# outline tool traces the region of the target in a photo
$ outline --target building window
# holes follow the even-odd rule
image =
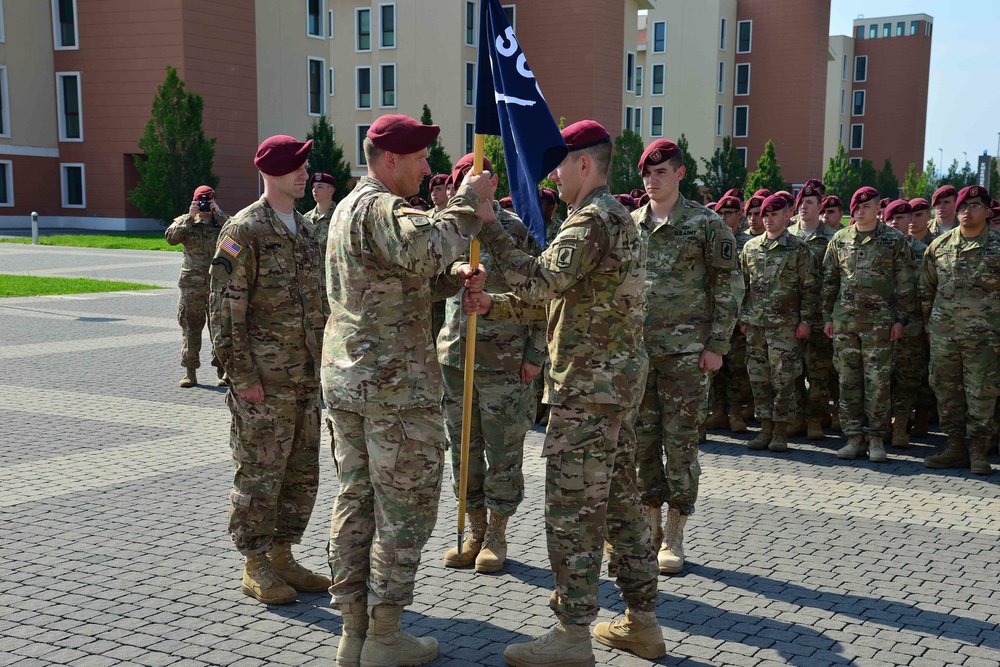
[[[855,63],[854,82],[867,82],[867,66],[868,56],[855,56]]]
[[[856,168],[860,168],[862,163],[862,158],[858,157],[852,157],[854,158],[849,158],[849,162],[850,166]]]
[[[465,139],[466,153],[472,153],[474,150],[474,124],[470,122],[465,122]],[[459,185],[461,184],[456,184],[456,189]]]
[[[911,36],[919,34],[919,21],[911,21],[910,26],[910,34]]]
[[[856,26],[856,34],[855,38],[858,40],[864,39],[865,34],[865,30],[864,26]]]
[[[307,10],[307,37],[323,38],[322,11],[322,0],[306,0]]]
[[[663,137],[663,106],[655,106],[651,108],[651,126],[650,133],[652,137]]]
[[[67,208],[86,208],[85,185],[85,175],[84,164],[80,163],[60,165],[62,188],[62,207]]]
[[[380,48],[387,49],[396,47],[396,7],[395,3],[379,4],[380,20]]]
[[[7,67],[0,64],[0,137],[10,137],[9,99],[8,94]]]
[[[863,124],[851,124],[851,135],[850,150],[861,150],[863,147]]]
[[[624,127],[626,130],[633,131],[633,107],[629,106],[625,106],[624,111]]]
[[[842,72],[842,80],[847,80],[848,74],[848,57],[846,54],[843,57]]]
[[[638,135],[642,136],[642,107],[636,107],[634,114],[634,130]]]
[[[717,105],[716,124],[716,136],[722,136],[723,132],[724,122],[724,106],[720,104]]]
[[[734,128],[733,137],[748,137],[748,124],[749,106],[743,105],[734,107]]]
[[[856,90],[853,94],[852,116],[863,116],[865,109],[865,99],[866,95],[864,90]]]
[[[844,126],[842,122],[839,126],[838,144],[841,145],[843,144]]]
[[[0,42],[5,42],[4,18],[3,5],[3,0],[0,0]]]
[[[737,157],[741,162],[744,169],[747,165],[747,147],[737,147],[736,149]]]
[[[724,94],[725,90],[725,62],[721,60],[718,64],[718,71],[717,92],[720,94]]]
[[[468,45],[476,45],[476,33],[475,29],[476,19],[476,11],[475,2],[468,1],[470,2],[466,2],[466,19],[465,21],[466,31],[465,43]]]
[[[501,5],[510,26],[516,30],[516,5]]]
[[[335,92],[335,68],[330,67],[328,71],[328,84],[329,96],[334,96]]]
[[[325,60],[309,57],[308,62],[308,114],[311,116],[319,116],[325,112],[325,103],[323,91],[323,82],[322,75],[326,68]]]
[[[358,125],[356,137],[357,145],[356,164],[363,167],[367,166],[367,162],[363,147],[370,125]]]
[[[476,64],[473,62],[465,62],[465,104],[469,107],[474,106],[475,101],[476,71]]]
[[[334,12],[332,9],[328,11],[327,34],[330,40],[334,38]]]
[[[896,25],[896,36],[905,36],[905,22],[898,22]]]
[[[841,89],[840,110],[840,114],[842,115],[846,113],[846,89]]]
[[[59,117],[59,135],[60,141],[83,141],[80,81],[80,72],[57,73],[57,86]]]
[[[76,0],[52,0],[52,15],[55,46],[55,50],[79,48],[77,37],[78,33]]]
[[[932,24],[929,22],[925,22],[925,36],[930,37],[931,37],[932,33]]]
[[[653,23],[653,53],[664,53],[666,49],[666,21],[659,21]]]
[[[750,63],[741,63],[736,65],[736,74],[735,95],[740,96],[744,96],[749,95],[750,87]]]
[[[635,66],[635,53],[631,52],[627,52],[626,57],[625,88],[626,92],[634,92]]]
[[[356,51],[360,52],[371,51],[371,10],[368,8],[356,8]]]
[[[664,93],[665,64],[654,64],[652,72],[652,95],[663,95]]]
[[[727,43],[727,18],[720,18],[720,36],[719,49],[725,52]]]
[[[394,108],[396,105],[396,64],[382,64],[380,67],[380,107],[385,108]]]
[[[737,48],[736,52],[740,54],[750,53],[752,45],[752,21],[738,21]]]
[[[371,68],[367,66],[357,67],[356,83],[357,97],[356,101],[358,110],[371,109],[372,105],[371,96]]]
[[[891,23],[883,23],[882,37],[887,38],[891,36],[891,27],[892,29]]]
[[[12,161],[8,160],[0,160],[0,206],[9,207],[14,206],[14,196],[12,167]]]
[[[869,27],[868,39],[873,39],[877,38],[878,28],[877,24],[871,24]]]
[[[644,70],[643,66],[636,66],[635,71],[635,93],[636,97],[642,97],[643,85],[643,80]]]

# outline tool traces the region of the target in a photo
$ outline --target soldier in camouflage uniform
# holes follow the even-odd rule
[[[929,425],[932,415],[936,415],[936,399],[929,385],[929,372],[928,363],[925,363],[922,369],[921,384],[918,393],[910,435],[919,436],[927,436],[929,432]],[[909,234],[912,240],[911,244],[918,241],[927,246],[936,238],[935,234],[929,230],[928,225],[931,219],[932,210],[929,202],[922,198],[916,198],[909,201],[911,208],[911,216]],[[923,341],[923,356],[925,360],[929,360],[930,348],[926,335]],[[918,270],[920,265],[918,260]]]
[[[336,181],[332,175],[320,172],[312,175],[309,180],[312,186],[312,194],[317,206],[303,216],[312,223],[315,229],[317,241],[319,244],[325,260],[329,226],[334,209],[333,198],[336,187]]]
[[[549,603],[559,622],[549,634],[530,642],[508,646],[503,656],[511,665],[526,667],[557,664],[572,667],[595,664],[588,628],[598,614],[598,581],[605,539],[611,544],[617,565],[616,581],[628,606],[625,619],[598,624],[593,634],[600,643],[629,650],[651,660],[664,655],[666,649],[654,611],[658,596],[655,555],[635,485],[630,416],[637,406],[647,370],[647,359],[642,343],[645,257],[638,229],[626,211],[609,193],[606,182],[612,151],[611,136],[595,121],[580,121],[562,131],[570,153],[550,176],[573,211],[552,243],[538,259],[520,251],[498,222],[486,223],[481,236],[512,291],[504,295],[467,295],[465,307],[491,318],[526,322],[544,319],[547,323],[551,367],[546,376],[546,399],[551,411],[543,452],[546,459],[545,536],[556,586]]]
[[[821,217],[824,223],[834,232],[839,231],[842,227],[843,209],[843,205],[839,197],[831,195],[823,198],[821,205]]]
[[[741,318],[747,337],[747,363],[757,411],[762,425],[760,433],[747,446],[752,450],[788,451],[788,429],[794,397],[796,379],[801,376],[803,363],[803,342],[809,338],[811,328],[819,323],[819,282],[816,264],[807,242],[792,234],[786,227],[787,200],[778,195],[773,195],[764,200],[761,207],[766,230],[764,235],[753,238],[744,248],[740,256],[743,276],[747,284]]]
[[[684,566],[683,530],[689,516],[694,513],[701,469],[698,460],[699,427],[705,422],[711,374],[719,369],[729,346],[744,290],[736,258],[736,241],[727,224],[710,210],[681,196],[678,187],[685,174],[681,149],[668,140],[656,140],[646,148],[639,165],[651,202],[633,213],[648,249],[646,288],[649,306],[644,328],[645,347],[650,359],[650,368],[636,426],[639,489],[657,539],[663,503],[669,506],[657,556],[661,573],[679,573]]]
[[[953,185],[944,185],[936,189],[931,198],[931,205],[935,211],[935,215],[928,225],[929,231],[936,236],[941,236],[955,229],[959,224],[956,216],[957,198],[958,192]]]
[[[462,567],[474,566],[478,572],[496,572],[502,569],[507,554],[506,524],[525,496],[522,466],[524,436],[535,420],[535,382],[546,356],[545,328],[539,323],[530,326],[510,322],[485,320],[477,323],[474,382],[471,413],[467,497],[470,531],[461,551],[452,546],[444,556],[445,566]],[[459,493],[467,320],[462,310],[461,294],[447,299],[445,322],[437,339],[437,351],[443,377],[446,432],[452,465],[454,493]],[[519,218],[494,202],[494,215],[519,249],[537,257],[542,250]],[[492,256],[485,250],[479,258],[487,273],[486,290],[505,293],[510,289],[502,275],[494,271]],[[457,163],[453,173],[459,183],[473,165],[473,154],[468,154]],[[484,160],[484,170],[493,171],[489,160]]]
[[[931,207],[928,201],[922,198],[916,198],[908,201],[911,208],[911,214],[909,230],[909,236],[927,246],[937,237],[934,233],[929,230],[928,226],[931,219]]]
[[[704,426],[709,429],[728,427],[734,433],[747,432],[744,414],[752,415],[754,402],[747,370],[747,348],[745,335],[739,326],[734,326],[729,351],[724,357],[722,367],[713,377],[710,390],[710,400],[711,412]],[[747,242],[755,237],[740,229],[742,218],[742,202],[734,195],[728,193],[719,200],[716,211],[729,227],[735,238],[737,258]]]
[[[180,387],[187,388],[197,385],[196,369],[200,368],[200,354],[203,330],[207,321],[209,296],[209,271],[221,227],[230,218],[217,206],[214,189],[203,184],[196,189],[188,214],[175,219],[165,232],[166,242],[171,245],[183,244],[183,263],[179,280],[180,295],[178,305],[178,321],[182,329],[183,342],[181,356],[181,363],[187,372],[179,383]],[[225,386],[222,369],[213,353],[212,365],[217,367],[218,374],[217,386]]]
[[[326,270],[330,310],[323,340],[322,378],[328,425],[334,442],[334,461],[341,487],[333,507],[329,557],[333,581],[330,591],[345,620],[338,652],[338,665],[421,665],[439,655],[436,639],[412,636],[401,629],[401,610],[413,600],[414,581],[422,549],[436,525],[446,440],[441,405],[441,374],[431,330],[431,299],[456,294],[465,280],[472,281],[472,268],[458,261],[467,251],[471,237],[482,225],[476,209],[492,187],[488,175],[470,176],[445,209],[434,216],[408,206],[405,198],[417,192],[428,171],[427,148],[439,134],[439,126],[424,125],[402,114],[380,116],[371,126],[363,143],[369,172],[337,207],[331,223]],[[475,277],[481,290],[484,272]]]
[[[844,209],[841,199],[835,195],[825,196],[821,203],[822,217],[825,224],[834,232],[838,231],[843,228],[842,220]],[[828,370],[828,394],[833,404],[829,428],[835,431],[841,431],[839,416],[839,376],[835,368],[832,364]],[[823,271],[822,264],[825,257],[825,252],[823,257],[817,259],[817,269],[821,279]]]
[[[840,459],[853,459],[866,451],[865,437],[870,461],[884,463],[887,459],[882,440],[888,421],[893,343],[902,337],[909,320],[915,316],[915,273],[913,255],[903,235],[878,221],[878,191],[867,186],[858,190],[851,199],[850,212],[855,224],[837,232],[829,245],[824,261],[824,276],[822,292],[824,331],[834,342],[835,363],[840,376],[840,422],[849,442],[836,453]]]
[[[824,438],[823,423],[830,418],[829,376],[833,368],[833,349],[831,341],[823,332],[817,321],[811,321],[810,337],[805,341],[804,352],[805,371],[796,381],[796,404],[804,408],[807,421],[807,438],[820,440]],[[805,241],[811,252],[816,266],[821,267],[828,244],[835,232],[820,219],[822,199],[822,184],[815,179],[811,179],[800,191],[796,203],[798,222],[788,228],[790,234]],[[805,381],[808,377],[808,395]]]
[[[748,227],[747,232],[752,236],[758,236],[764,233],[763,217],[760,211],[760,207],[764,199],[772,194],[768,189],[760,189],[749,199],[745,202],[745,213],[748,223]]]
[[[211,263],[211,328],[214,348],[231,382],[226,398],[232,414],[230,442],[236,467],[231,497],[229,534],[246,561],[241,591],[269,605],[295,602],[297,591],[324,592],[331,581],[300,566],[292,556],[291,545],[300,542],[315,503],[319,477],[319,356],[325,312],[318,276],[322,258],[312,225],[294,211],[294,199],[303,196],[307,178],[305,163],[313,142],[302,143],[282,134],[263,141],[254,160],[264,179],[263,198],[236,214],[221,230],[219,246]]]
[[[979,186],[968,186],[956,198],[960,227],[936,239],[926,251],[921,268],[919,286],[924,321],[930,337],[930,381],[938,400],[941,430],[948,436],[947,449],[925,459],[925,466],[933,468],[969,468],[976,474],[992,473],[987,454],[990,439],[996,434],[995,410],[1000,389],[1000,357],[996,343],[1000,332],[1000,233],[986,225],[991,199],[987,191]],[[965,436],[971,436],[971,448],[966,449]]]

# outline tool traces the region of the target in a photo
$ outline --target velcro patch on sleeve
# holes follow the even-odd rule
[[[400,210],[401,214],[406,215],[415,215],[425,217],[429,216],[427,212],[420,209],[407,207],[402,207]]]
[[[222,266],[228,274],[232,274],[232,263],[228,258],[221,256],[214,258],[211,263],[212,266],[218,265]]]
[[[572,268],[576,250],[576,246],[565,246],[558,249],[555,264],[557,268],[564,269]]]
[[[228,235],[226,235],[220,243],[219,247],[224,251],[231,255],[233,258],[237,258],[244,248]]]

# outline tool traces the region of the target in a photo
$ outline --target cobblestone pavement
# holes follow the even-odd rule
[[[177,290],[0,300],[0,665],[332,665],[341,624],[326,595],[302,595],[296,605],[266,608],[240,594],[241,561],[225,534],[231,473],[223,392],[215,387],[178,388],[180,335],[175,319]],[[964,472],[931,472],[920,460],[943,440],[936,436],[904,452],[890,450],[890,463],[842,462],[835,458],[836,437],[815,445],[797,439],[788,455],[747,452],[742,441],[716,432],[702,448],[702,496],[686,532],[689,563],[682,575],[661,578],[658,610],[669,655],[657,664],[759,666],[885,665],[994,667],[1000,663],[1000,523],[997,519],[998,475],[983,480]],[[510,562],[498,576],[444,569],[440,557],[455,539],[455,504],[445,488],[439,522],[425,553],[415,603],[403,617],[413,633],[434,635],[442,644],[437,665],[501,665],[503,646],[544,632],[553,622],[546,603],[552,582],[543,539],[541,432],[530,432],[525,444],[527,499],[510,527]],[[0,245],[0,271],[118,278],[172,285],[179,270],[180,254]],[[313,568],[323,569],[329,510],[338,488],[329,455],[324,454],[317,511],[298,554]],[[624,611],[611,580],[601,580],[602,620]],[[650,663],[602,646],[597,663],[622,667]]]

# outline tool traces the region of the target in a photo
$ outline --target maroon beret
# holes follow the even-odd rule
[[[745,202],[744,211],[745,214],[749,214],[749,210],[761,207],[763,201],[771,194],[763,195],[760,194],[760,190]],[[764,192],[768,192],[765,189]]]
[[[440,185],[447,185],[449,175],[443,174],[438,174],[433,176],[432,176],[429,182],[429,188],[433,188]]]
[[[636,200],[642,197],[642,195],[646,194],[645,190],[641,188],[635,188],[629,193],[632,198]]]
[[[933,206],[937,204],[937,200],[941,197],[957,196],[958,192],[954,186],[950,185],[945,185],[936,189],[931,198],[931,205]]]
[[[450,185],[454,185],[454,179],[452,174],[448,174],[445,183],[446,186],[450,184]]]
[[[293,137],[285,135],[275,135],[265,140],[260,145],[255,156],[254,163],[258,170],[264,174],[272,176],[281,176],[293,172],[305,163],[310,153],[313,141],[300,142]]]
[[[821,196],[825,195],[826,188],[820,179],[815,178],[811,178],[806,181],[803,187],[810,186],[819,192]]]
[[[457,186],[461,185],[463,179],[473,166],[474,158],[474,153],[468,153],[459,160],[455,165],[452,172],[453,181]],[[484,156],[483,161],[483,170],[492,172],[492,165],[489,159]]]
[[[367,136],[379,149],[402,155],[414,153],[427,148],[438,136],[440,132],[440,127],[436,125],[425,125],[403,114],[387,114],[378,118],[368,129]]]
[[[853,214],[857,206],[861,203],[879,199],[879,194],[877,190],[870,186],[863,186],[855,192],[851,199],[850,208],[850,213]]]
[[[718,206],[717,202],[709,202],[704,206],[710,210],[715,211],[717,211]]]
[[[680,153],[679,147],[672,141],[665,139],[657,139],[648,145],[644,151],[639,161],[638,166],[640,173],[648,166],[659,165],[671,159]]]
[[[985,206],[990,207],[992,203],[992,199],[987,189],[977,185],[972,185],[964,188],[957,193],[956,206],[962,205],[966,200],[971,199],[979,198]]]
[[[645,191],[637,201],[637,207],[641,208],[647,204],[650,200],[650,196]]]
[[[424,199],[417,195],[409,198],[408,202],[410,206],[421,209],[425,211],[430,209],[430,206]]]
[[[539,191],[540,200],[547,200],[552,203],[557,205],[559,201],[558,194],[556,191],[549,188],[541,188]]]
[[[592,120],[582,120],[571,125],[562,130],[562,136],[570,152],[584,149],[604,143],[611,142],[611,136],[601,124]]]
[[[781,196],[785,198],[788,207],[794,206],[796,202],[795,197],[789,192],[784,190],[780,190],[773,193],[773,194]]]
[[[739,188],[734,188],[727,190],[723,197],[723,199],[731,196],[736,198],[742,202],[744,195],[744,191]]]
[[[926,199],[922,198],[915,198],[908,201],[911,207],[911,212],[916,212],[930,209],[930,203]]]
[[[771,195],[773,193],[768,189],[762,188],[758,190],[752,195],[755,197],[760,197],[762,200]]]
[[[839,197],[834,195],[830,195],[823,198],[820,207],[821,210],[825,210],[831,208],[838,208],[843,210],[843,206],[842,202]]]
[[[633,211],[636,207],[637,209],[635,200],[628,194],[617,194],[613,197],[621,204],[632,209]]]
[[[823,195],[817,188],[809,183],[807,183],[800,191],[794,203],[796,209],[798,209],[803,199],[810,196],[815,197],[822,203]]]
[[[513,203],[512,198],[508,196],[503,198],[499,200],[499,204],[503,209],[513,210]]]
[[[789,205],[788,199],[778,192],[766,198],[765,198],[761,204],[761,214],[779,211],[786,209]]]
[[[215,197],[214,189],[206,185],[200,185],[194,192],[193,200],[197,200],[201,195],[207,195],[210,199]]]
[[[732,209],[739,210],[742,208],[740,200],[736,197],[732,195],[727,195],[720,199],[715,209],[717,212],[721,209]]]
[[[892,219],[892,217],[898,214],[908,214],[912,212],[912,209],[908,201],[904,199],[897,199],[888,204],[883,214],[883,221],[887,221]]]
[[[1000,217],[1000,205],[991,207],[990,212],[990,216],[987,218],[991,220]]]
[[[885,197],[886,198],[881,198],[879,201],[879,206],[880,210],[884,210],[893,200],[889,198]]]
[[[335,188],[337,184],[335,178],[331,175],[327,173],[322,172],[318,172],[313,174],[310,178],[310,182],[314,184],[321,183],[325,183],[330,185]]]

